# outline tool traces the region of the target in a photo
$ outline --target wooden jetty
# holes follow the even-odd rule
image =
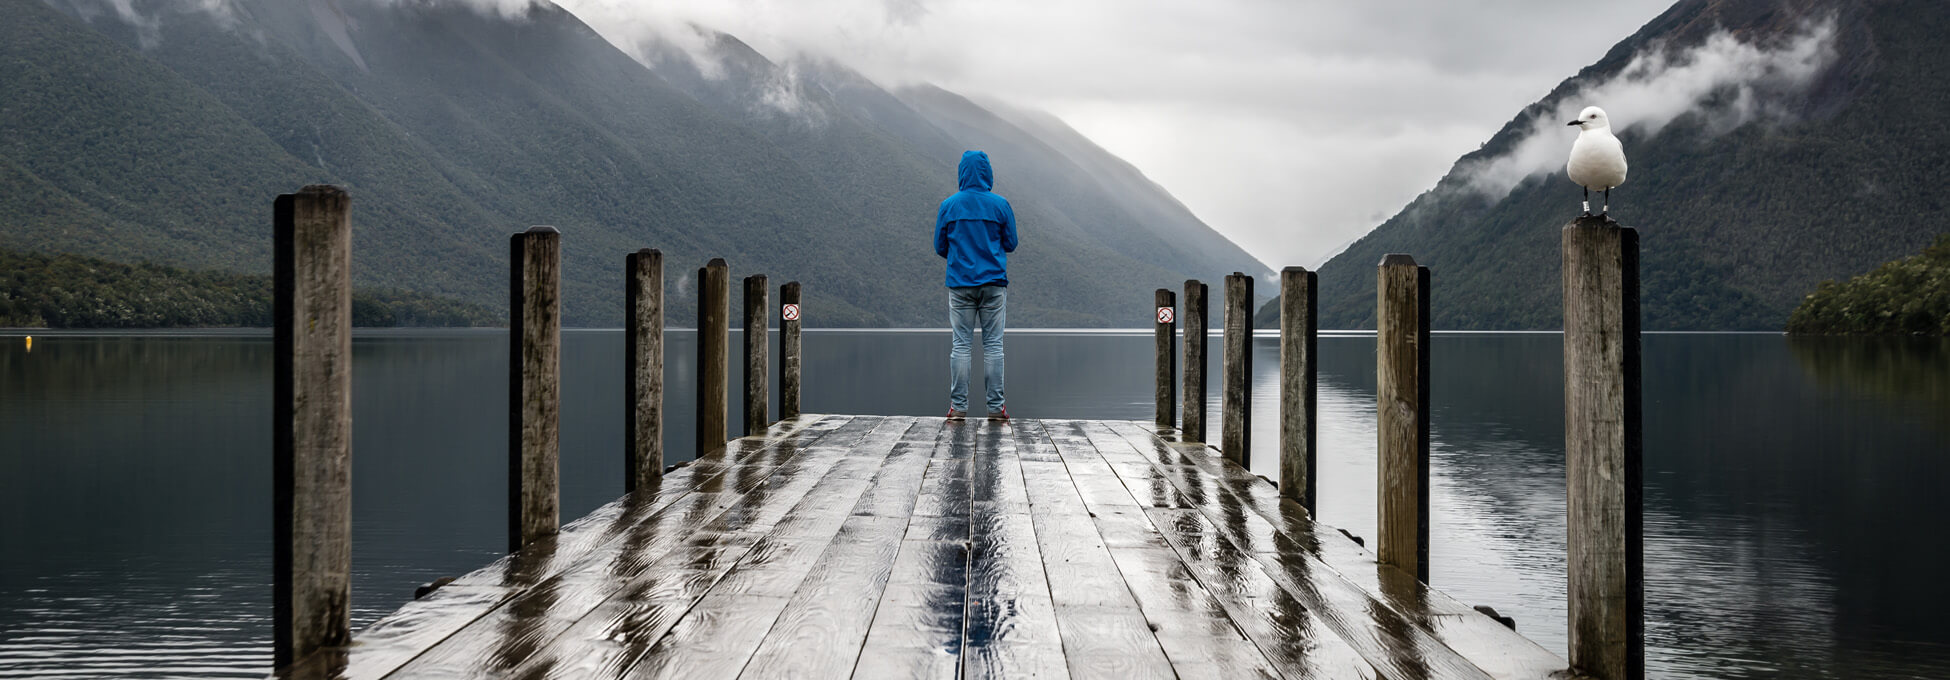
[[[1563,228],[1571,661],[1559,659],[1493,617],[1428,586],[1428,270],[1393,254],[1378,267],[1378,549],[1316,521],[1315,275],[1295,267],[1282,272],[1280,486],[1249,473],[1251,277],[1226,278],[1220,448],[1204,444],[1206,284],[1188,280],[1180,310],[1172,290],[1157,290],[1157,407],[1152,421],[998,420],[800,413],[800,285],[786,282],[779,292],[781,420],[769,420],[766,342],[753,342],[772,314],[764,275],[745,278],[745,436],[728,441],[729,273],[723,259],[699,269],[698,458],[666,470],[662,454],[663,266],[657,250],[627,255],[625,496],[564,527],[558,517],[560,233],[542,226],[512,236],[509,556],[440,587],[353,635],[349,623],[350,506],[349,197],[334,187],[312,187],[277,200],[275,656],[279,678],[1243,678],[1642,678],[1636,234],[1601,218],[1582,218]],[[1185,323],[1182,369],[1174,340]]]

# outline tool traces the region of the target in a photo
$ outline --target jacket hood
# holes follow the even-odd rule
[[[962,155],[958,170],[958,184],[960,190],[973,190],[988,191],[993,188],[993,174],[989,159],[985,152],[977,150],[968,150]]]

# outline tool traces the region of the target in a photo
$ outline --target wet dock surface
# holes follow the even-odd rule
[[[993,421],[871,416],[806,416],[775,425],[765,437],[747,437],[567,526],[556,536],[468,575],[358,632],[352,648],[318,653],[285,671],[284,677],[777,678],[1544,678],[1565,667],[1565,662],[1473,609],[1394,570],[1336,530],[1314,523],[1271,485],[1196,443],[1181,443],[1143,423],[1040,420]]]

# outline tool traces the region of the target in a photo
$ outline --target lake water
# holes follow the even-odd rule
[[[1772,335],[1646,335],[1644,350],[1646,640],[1652,677],[1950,678],[1950,589],[1943,580],[1950,535],[1950,344],[1940,341],[1794,340]],[[37,334],[30,353],[17,333],[0,333],[0,677],[260,676],[269,669],[271,594],[271,340],[265,333]],[[500,331],[362,332],[354,340],[354,620],[363,626],[408,601],[416,584],[481,567],[498,556],[505,539],[506,335]],[[1513,614],[1521,632],[1562,655],[1565,645],[1561,346],[1557,334],[1437,334],[1432,343],[1432,584],[1464,601]],[[1009,407],[1016,417],[1150,419],[1152,341],[1149,332],[1014,332],[1009,336]],[[810,331],[805,335],[804,402],[809,412],[938,415],[945,411],[945,332]],[[623,341],[619,331],[565,332],[561,471],[564,520],[581,515],[621,494]],[[1374,536],[1374,339],[1338,334],[1320,340],[1320,520],[1363,536]],[[1276,477],[1278,339],[1260,336],[1254,348],[1255,472]],[[666,421],[673,461],[691,456],[694,335],[671,333]]]

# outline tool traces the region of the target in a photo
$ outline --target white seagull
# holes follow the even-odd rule
[[[1567,166],[1567,176],[1585,189],[1583,208],[1585,215],[1589,215],[1589,191],[1596,190],[1604,191],[1605,201],[1601,214],[1608,213],[1609,189],[1622,185],[1627,175],[1627,163],[1620,140],[1612,134],[1607,114],[1599,106],[1586,107],[1570,125],[1580,127],[1581,131],[1572,148]]]

